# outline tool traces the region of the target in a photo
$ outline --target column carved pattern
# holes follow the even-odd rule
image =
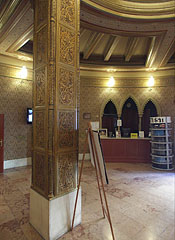
[[[53,137],[54,131],[53,133],[54,119],[54,112],[53,110],[49,110],[48,123],[48,147],[49,151],[52,151],[53,149]]]
[[[34,171],[34,184],[43,194],[45,191],[46,184],[45,179],[47,179],[42,176],[45,176],[45,158],[44,154],[36,153],[35,154]]]
[[[59,89],[58,87],[59,95],[59,103],[65,105],[73,106],[74,104],[74,72],[69,71],[65,69],[61,68],[60,71],[60,72]]]
[[[49,183],[48,184],[49,188],[49,192],[48,195],[49,193],[49,198],[52,198],[53,196],[53,156],[49,155],[48,166],[48,177],[49,175],[48,179]]]
[[[55,88],[54,84],[56,77],[56,67],[55,63],[56,57],[55,58],[56,52],[56,8],[57,10],[56,4],[56,0],[52,0],[54,1],[51,1],[50,14],[50,43],[49,60],[49,72],[48,76],[49,86],[49,104],[53,105],[54,103],[54,96]]]
[[[46,77],[45,68],[40,69],[42,70],[38,70],[37,69],[35,78],[36,94],[36,104],[37,106],[41,106],[45,104],[45,89]]]
[[[60,61],[66,64],[73,65],[75,65],[75,35],[74,33],[70,31],[65,28],[61,27],[60,32]]]
[[[42,28],[38,33],[37,36],[37,46],[36,61],[36,65],[38,66],[44,64],[48,63],[47,62],[47,27]]]
[[[59,140],[59,147],[62,148],[69,147],[73,147],[74,141],[74,112],[60,112],[59,115],[59,134],[58,132]]]
[[[36,20],[37,26],[38,26],[42,24],[42,23],[47,21],[47,14],[48,4],[48,0],[38,0],[38,4],[37,15],[37,22]]]
[[[34,140],[33,151],[33,188],[47,198],[57,197],[59,195],[67,193],[76,188],[77,180],[77,129],[74,128],[77,126],[77,95],[77,83],[78,79],[77,69],[79,65],[78,57],[79,51],[78,41],[79,21],[79,0],[35,0],[34,48],[34,69],[35,73],[34,88],[34,104],[33,102],[34,115],[33,136]]]
[[[57,180],[58,178],[57,193],[58,195],[62,194],[74,189],[76,186],[76,178],[75,174],[76,168],[76,154],[73,152],[65,154],[60,154],[58,158],[57,165]]]
[[[35,143],[36,147],[44,148],[45,143],[44,138],[45,140],[44,127],[44,112],[39,112],[39,111],[35,113],[35,137],[36,135]]]
[[[59,54],[58,63],[59,69],[57,86],[58,106],[57,105],[58,112],[57,114],[58,118],[57,141],[57,181],[55,190],[57,194],[64,194],[70,191],[76,187],[77,169],[77,161],[78,157],[77,152],[77,129],[74,128],[77,126],[77,86],[79,75],[78,73],[79,65],[78,57],[79,53],[79,37],[78,33],[79,29],[79,0],[61,0],[59,6],[59,18],[58,27],[59,31],[58,48]],[[64,151],[64,155],[60,154]]]
[[[60,11],[61,15],[60,20],[72,26],[76,25],[75,24],[75,0],[62,0],[61,3]]]

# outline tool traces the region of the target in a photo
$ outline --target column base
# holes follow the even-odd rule
[[[48,200],[36,192],[35,190],[31,189],[30,192],[30,222],[32,225],[40,234],[45,240],[56,240],[71,229],[72,220],[75,201],[77,190],[74,191],[65,195],[52,200]],[[81,190],[80,188],[78,199],[75,218],[74,225],[75,226],[81,223]]]

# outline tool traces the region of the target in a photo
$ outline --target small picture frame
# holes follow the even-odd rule
[[[101,129],[98,130],[100,136],[104,136],[107,137],[108,135],[108,130],[105,128]]]
[[[91,113],[83,113],[83,119],[91,119]]]

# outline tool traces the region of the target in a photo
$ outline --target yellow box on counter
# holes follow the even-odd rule
[[[132,138],[138,138],[138,133],[131,133],[130,136]]]

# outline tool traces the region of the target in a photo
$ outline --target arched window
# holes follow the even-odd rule
[[[104,113],[102,119],[102,128],[106,128],[108,129],[108,133],[115,134],[115,129],[117,126],[116,127],[117,117],[117,110],[115,106],[111,100],[106,104],[106,105],[104,109]]]
[[[145,105],[143,114],[142,119],[142,131],[144,131],[145,138],[146,137],[150,136],[149,135],[150,118],[151,117],[156,117],[157,115],[157,111],[156,107],[151,100],[149,101],[147,101],[149,102]]]
[[[122,136],[125,137],[129,137],[130,135],[130,133],[138,133],[139,127],[139,121],[138,110],[136,105],[133,99],[132,98],[128,98],[123,106],[122,111],[122,117],[121,115],[122,121]]]

